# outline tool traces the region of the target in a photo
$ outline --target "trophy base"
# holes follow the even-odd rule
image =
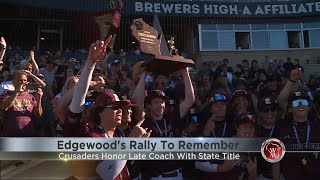
[[[147,70],[151,72],[157,73],[170,74],[178,70],[183,68],[190,67],[194,66],[195,62],[191,59],[185,59],[184,57],[180,56],[164,56],[158,55],[160,56],[154,56],[153,60],[147,61]]]

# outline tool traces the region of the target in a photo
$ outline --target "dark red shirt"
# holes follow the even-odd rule
[[[106,138],[105,133],[103,129],[99,124],[95,128],[91,128],[86,124],[82,121],[81,116],[82,118],[82,113],[73,113],[69,110],[64,126],[64,136],[67,137],[89,137],[102,138]],[[124,166],[123,170],[120,173],[115,179],[116,180],[131,180],[127,166]],[[114,132],[114,137],[122,137],[115,133]]]
[[[32,122],[33,111],[37,104],[36,100],[34,96],[28,93],[20,93],[15,99],[12,106],[4,113],[5,117],[4,116],[3,129],[1,135],[1,136],[6,137],[30,137],[34,136],[34,126]],[[5,100],[9,98],[12,92],[7,93],[0,96],[0,102],[4,102]]]
[[[284,157],[280,162],[281,169],[285,179],[291,180],[292,179],[296,179],[313,180],[320,179],[320,164],[319,153],[302,153],[297,142],[293,127],[294,123],[291,121],[284,121],[275,133],[275,137],[280,138],[284,143],[286,147],[286,151],[298,151],[298,153],[286,153]],[[308,149],[305,151],[319,151],[320,149],[319,142],[320,144],[320,125],[318,121],[311,121],[310,124],[310,143]],[[307,123],[296,123],[297,128],[297,132],[303,146],[306,142],[307,132]],[[307,164],[303,166],[302,159],[307,159]]]

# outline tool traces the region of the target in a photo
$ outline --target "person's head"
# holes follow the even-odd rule
[[[251,138],[255,137],[255,135],[256,119],[252,114],[246,113],[242,113],[237,120],[237,132],[236,136],[239,138]]]
[[[157,73],[159,74],[156,74],[154,78],[156,83],[157,87],[163,87],[168,83],[168,79],[167,75],[161,73]]]
[[[246,90],[247,88],[247,84],[245,80],[243,79],[235,79],[234,82],[234,86],[235,90]]]
[[[251,64],[251,68],[256,69],[259,67],[258,61],[256,60],[252,60]]]
[[[250,97],[247,91],[241,90],[237,90],[232,94],[231,99],[232,106],[237,115],[247,112],[249,110],[250,102]]]
[[[207,83],[208,82],[210,82],[210,74],[206,72],[206,73],[203,74],[203,81]]]
[[[28,63],[24,65],[22,69],[25,70],[32,72],[32,64],[30,63]]]
[[[244,68],[249,67],[249,63],[247,59],[243,59],[242,62],[243,67],[246,67]]]
[[[167,97],[163,91],[159,90],[151,90],[153,91],[148,92],[147,96],[145,99],[145,103],[149,112],[151,117],[155,118],[162,119],[163,115],[165,111],[165,108],[166,102],[169,98]]]
[[[51,60],[49,60],[48,62],[47,60],[46,67],[47,72],[48,71],[52,71],[54,68],[56,64]]]
[[[276,91],[278,88],[278,82],[282,80],[281,79],[278,75],[273,74],[275,75],[271,75],[267,76],[267,88],[271,91]]]
[[[296,92],[290,93],[288,102],[289,112],[292,113],[293,117],[293,120],[297,122],[304,122],[308,120],[309,105],[310,105],[308,93],[304,91],[298,91]]]
[[[120,100],[124,101],[128,101],[129,104],[128,105],[121,108],[122,112],[122,117],[121,124],[126,124],[127,126],[127,123],[130,123],[132,119],[132,111],[133,113],[132,109],[134,105],[130,103],[132,102],[126,98],[128,97],[126,96],[120,96]]]
[[[241,64],[237,64],[235,67],[234,72],[241,73],[243,70],[243,66]]]
[[[223,59],[223,63],[226,65],[230,64],[229,63],[229,60],[227,59]]]
[[[268,97],[265,97],[258,100],[258,104],[257,105],[259,113],[259,117],[261,118],[263,124],[267,125],[271,125],[275,123],[277,119],[278,115],[278,104],[276,98],[272,96]]]
[[[68,64],[72,67],[74,67],[76,65],[77,61],[77,59],[75,58],[70,58],[68,62]]]
[[[93,77],[93,81],[96,81],[98,83],[106,84],[106,81],[102,75],[96,75]]]
[[[96,124],[100,124],[104,129],[105,130],[110,130],[115,128],[121,124],[122,116],[122,108],[128,105],[130,103],[127,101],[120,101],[117,95],[109,92],[107,93],[102,93],[100,94],[96,97],[94,107],[95,113],[92,114],[92,120],[93,118]]]
[[[4,70],[2,73],[2,79],[3,83],[4,81],[8,81],[10,77],[10,72],[8,70]]]
[[[209,103],[210,107],[210,111],[211,115],[215,115],[216,119],[223,120],[224,120],[227,112],[227,99],[225,95],[223,94],[215,94],[210,98]]]
[[[28,76],[25,72],[21,71],[15,71],[14,76],[13,74],[13,79],[12,81],[15,88],[16,89],[20,88],[21,83],[23,85],[21,90],[25,91],[27,90],[27,86],[26,88],[28,80],[27,77]]]
[[[295,58],[294,60],[294,64],[297,65],[299,65],[299,59]]]
[[[73,68],[67,68],[66,72],[66,76],[67,78],[72,77],[75,75],[74,70]]]
[[[227,81],[228,83],[227,74],[225,72],[221,71],[220,73],[219,71],[216,77],[216,81],[219,82],[223,83],[224,85]]]
[[[289,57],[287,57],[287,62],[291,62],[291,58]]]
[[[110,78],[108,80],[108,86],[110,86],[110,88],[116,88],[118,85],[118,81],[116,77],[114,76],[110,76]]]

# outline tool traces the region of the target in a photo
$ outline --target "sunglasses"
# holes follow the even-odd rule
[[[225,96],[221,94],[217,94],[212,97],[211,98],[209,101],[209,103],[212,103],[220,101],[226,101],[226,96]]]
[[[309,102],[305,99],[296,99],[298,100],[294,100],[292,103],[293,107],[297,107],[301,104],[300,103],[305,106],[308,106],[309,104]]]
[[[96,103],[94,102],[96,101],[86,101],[84,104],[84,106],[89,106]]]
[[[277,106],[270,106],[265,108],[261,111],[264,113],[273,112],[277,111]]]

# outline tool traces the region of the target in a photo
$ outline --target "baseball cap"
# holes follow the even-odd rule
[[[235,98],[240,97],[242,96],[247,98],[249,100],[250,99],[249,96],[248,92],[244,90],[237,90],[232,94],[231,99],[231,103]]]
[[[237,125],[243,124],[246,123],[251,123],[255,125],[256,123],[256,117],[252,114],[248,112],[241,114],[238,119],[237,121]]]
[[[118,96],[116,94],[108,92],[106,92],[98,95],[95,100],[95,106],[104,106],[108,108],[119,108],[130,105],[131,103],[128,101],[120,100]]]
[[[293,101],[301,99],[305,99],[305,100],[309,101],[310,99],[307,92],[305,91],[298,91],[290,93],[288,100],[288,102],[290,105]]]
[[[150,103],[152,99],[156,98],[159,97],[157,98],[162,98],[166,101],[169,100],[169,97],[165,95],[165,93],[163,91],[159,90],[152,90],[148,92],[147,93],[147,97],[145,98],[145,102],[148,103]]]
[[[270,96],[268,97],[264,97],[259,99],[258,102],[257,106],[259,111],[262,111],[265,107],[270,106],[278,106],[278,103],[275,97],[274,96]]]
[[[71,58],[70,57],[69,62],[76,62],[77,61],[76,58]]]

